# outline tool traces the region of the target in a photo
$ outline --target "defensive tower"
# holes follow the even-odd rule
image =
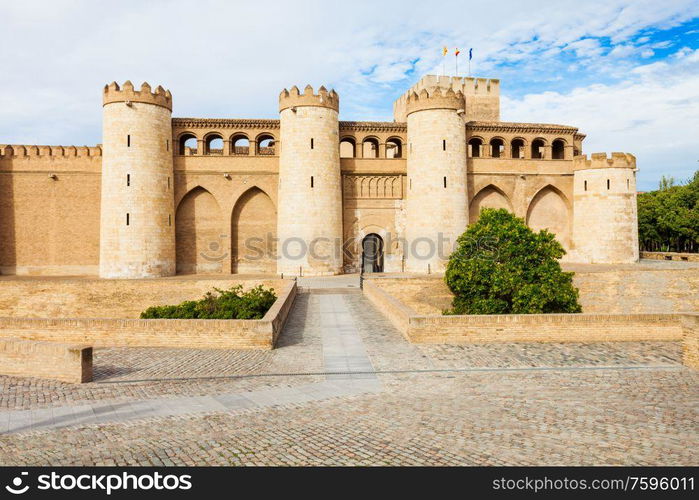
[[[339,147],[339,97],[334,90],[328,91],[322,85],[316,94],[309,84],[301,95],[297,86],[282,91],[279,97],[280,125],[280,143],[277,232],[279,240],[277,250],[279,257],[277,268],[278,272],[290,275],[321,275],[338,274],[342,272],[342,201]]]
[[[639,260],[637,207],[636,202],[636,160],[633,155],[625,153],[612,153],[609,159],[605,153],[593,153],[589,160],[585,154],[574,158],[574,227],[573,240],[574,246],[571,261],[595,263],[633,263]]]
[[[464,95],[450,88],[446,90],[437,87],[430,89],[422,89],[419,93],[411,92],[406,99],[407,131],[408,150],[407,169],[406,237],[408,245],[406,249],[406,272],[444,272],[447,259],[458,237],[466,228],[468,221],[465,124],[461,115],[464,111]]]
[[[174,189],[171,115],[172,111],[172,95],[159,85],[153,93],[148,83],[143,83],[139,92],[135,90],[131,82],[127,80],[121,88],[114,82],[104,87],[103,98],[103,150],[101,192],[100,259],[100,276],[104,278],[135,278],[175,275]]]

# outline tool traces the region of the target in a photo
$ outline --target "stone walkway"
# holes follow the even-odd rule
[[[699,372],[682,367],[679,343],[662,343],[410,345],[358,291],[355,278],[331,280],[303,279],[298,282],[306,292],[300,294],[276,349],[268,352],[115,348],[95,350],[96,382],[78,385],[27,378],[0,377],[0,465],[607,465],[697,465],[699,459]]]
[[[224,411],[231,411],[305,403],[332,398],[381,391],[381,384],[377,379],[343,295],[331,293],[325,294],[321,288],[317,293],[317,315],[310,318],[309,325],[316,320],[322,333],[322,344],[325,382],[273,389],[254,390],[242,393],[226,393],[210,396],[167,398],[109,403],[102,402],[38,409],[0,412],[0,433],[13,433],[31,430],[54,429],[86,424],[102,424],[142,418],[171,416]]]

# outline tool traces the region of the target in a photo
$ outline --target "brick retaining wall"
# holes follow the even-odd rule
[[[683,363],[685,365],[699,370],[699,316],[698,312],[693,314],[684,314],[682,319],[683,321],[684,332],[683,353]]]
[[[663,260],[691,261],[695,262],[699,262],[699,253],[692,253],[670,252],[651,252],[641,251],[640,254],[640,258],[644,259]]]
[[[410,342],[456,344],[460,343],[521,342],[594,342],[617,341],[681,341],[683,333],[680,314],[543,314],[521,315],[420,315],[369,280],[364,281],[364,294],[404,335]]]
[[[90,382],[93,376],[92,367],[92,347],[81,345],[72,345],[49,342],[38,342],[9,338],[0,338],[0,374],[14,376],[26,376],[53,379],[65,382],[76,383]]]
[[[261,320],[195,320],[157,319],[97,319],[77,318],[73,319],[13,318],[0,318],[0,338],[18,338],[26,340],[89,344],[95,347],[156,347],[189,348],[254,349],[272,349],[277,338],[283,327],[296,296],[296,281],[286,283],[272,307]]]

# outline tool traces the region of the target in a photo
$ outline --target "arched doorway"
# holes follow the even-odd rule
[[[175,222],[176,236],[176,261],[177,273],[187,274],[218,273],[222,272],[223,262],[228,256],[224,240],[225,236],[221,219],[221,214],[219,206],[213,195],[203,187],[196,187],[186,194],[180,202],[176,212]]]
[[[546,229],[553,233],[566,250],[570,248],[570,229],[569,212],[567,204],[562,195],[557,189],[551,186],[547,186],[539,191],[532,201],[528,209],[527,218],[527,223],[529,227],[535,231]]]
[[[276,273],[276,226],[277,216],[275,207],[269,196],[259,188],[253,187],[244,193],[237,202],[232,213],[231,229],[232,263],[231,267],[232,273]]]
[[[363,260],[362,265],[364,273],[383,272],[384,243],[382,238],[378,234],[373,233],[366,235],[362,242],[362,256]]]
[[[485,208],[491,208],[498,209],[503,208],[511,212],[513,211],[511,204],[506,195],[498,188],[492,185],[488,185],[476,194],[469,207],[469,224],[474,224],[479,219],[481,210]]]

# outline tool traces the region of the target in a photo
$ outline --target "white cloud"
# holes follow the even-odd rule
[[[585,153],[623,151],[636,155],[639,169],[639,185],[645,189],[654,188],[660,175],[669,173],[679,178],[689,178],[697,167],[697,152],[699,130],[699,50],[683,50],[677,52],[670,62],[654,63],[637,67],[624,82],[612,85],[596,84],[578,88],[568,93],[545,92],[527,95],[520,100],[504,99],[502,104],[503,120],[563,123],[576,126],[589,135],[583,144]]]
[[[441,46],[462,48],[462,71],[466,69],[468,48],[474,47],[473,73],[502,78],[511,88],[538,81],[544,90],[548,82],[562,79],[565,72],[585,72],[589,81],[623,77],[633,68],[628,59],[639,55],[631,50],[633,37],[699,16],[699,4],[694,0],[603,0],[595,2],[532,0],[525,5],[515,0],[486,3],[443,0],[438,4],[385,1],[356,0],[350,4],[305,0],[293,2],[159,1],[122,0],[118,2],[3,0],[0,34],[0,90],[0,143],[94,144],[101,141],[101,87],[112,80],[159,83],[173,91],[175,116],[275,117],[278,92],[286,86],[307,84],[333,86],[340,92],[343,119],[390,119],[391,101],[425,72],[442,72]],[[613,40],[611,51],[599,45],[601,38]],[[449,58],[448,72],[454,61]]]

